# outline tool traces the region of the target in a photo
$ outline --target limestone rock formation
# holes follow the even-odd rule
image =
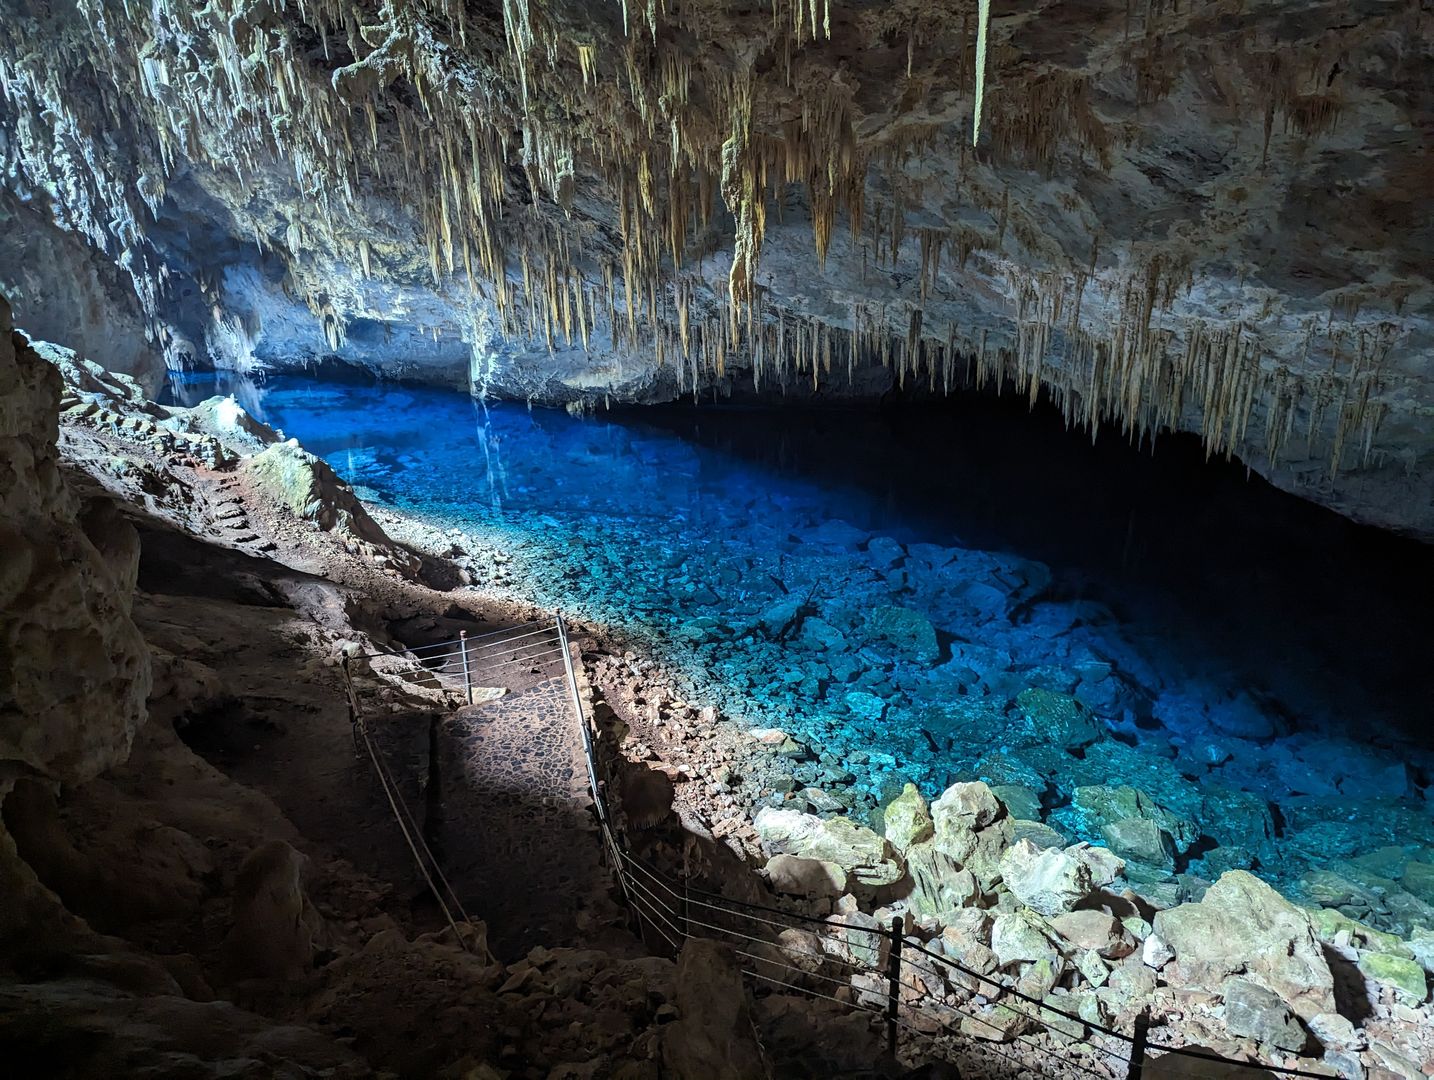
[[[1229,871],[1210,887],[1201,902],[1182,905],[1155,915],[1154,932],[1174,951],[1174,963],[1183,965],[1185,978],[1194,985],[1217,987],[1225,975],[1247,973],[1303,1016],[1336,1011],[1333,976],[1307,914],[1279,895],[1274,889],[1245,871]]]
[[[716,941],[693,939],[685,943],[678,961],[675,1004],[680,1018],[662,1031],[662,1061],[671,1075],[678,1080],[757,1080],[770,1075],[754,1030],[737,960],[730,948]]]
[[[17,290],[26,319],[47,330],[61,304],[85,310],[80,332],[92,337],[103,304],[136,365],[149,345],[171,363],[267,369],[336,358],[375,369],[551,401],[667,397],[710,387],[862,394],[984,386],[1051,398],[1074,424],[1106,423],[1132,438],[1171,428],[1200,432],[1214,453],[1235,452],[1279,484],[1359,517],[1430,535],[1431,280],[1426,131],[1432,44],[1420,4],[1147,5],[1042,3],[1028,10],[993,8],[978,65],[976,0],[950,4],[700,0],[676,6],[536,0],[399,0],[376,7],[324,0],[275,9],[246,2],[52,5],[23,0],[0,26],[0,149],[10,221],[33,217],[56,235],[53,270],[38,271],[23,229],[4,229],[1,283]]]
[[[901,863],[883,837],[843,816],[825,819],[791,810],[765,808],[756,815],[755,824],[759,837],[776,852],[835,863],[850,874],[854,881],[867,888],[877,888],[895,883],[902,875]]]
[[[151,678],[149,653],[129,614],[139,552],[134,529],[97,504],[86,510],[64,484],[55,444],[61,389],[61,374],[12,331],[9,306],[0,298],[0,608],[0,796],[20,775],[74,783],[89,779],[125,756],[136,729],[143,721]]]
[[[230,978],[288,978],[300,975],[310,967],[323,920],[305,894],[303,882],[305,858],[284,840],[274,840],[260,846],[247,857],[239,870],[235,888],[233,927],[224,945],[227,972]]]

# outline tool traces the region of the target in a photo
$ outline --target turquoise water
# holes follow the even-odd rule
[[[1094,447],[1008,405],[980,401],[873,413],[740,409],[650,409],[586,419],[504,403],[481,406],[456,391],[284,376],[234,389],[249,409],[323,457],[366,498],[458,527],[512,554],[504,581],[488,587],[612,627],[644,642],[704,700],[745,722],[785,728],[813,750],[795,774],[865,816],[909,779],[933,797],[954,779],[986,778],[1022,817],[1043,820],[1068,837],[1103,841],[1113,820],[1145,816],[1161,823],[1160,846],[1132,852],[1143,886],[1171,899],[1232,866],[1249,866],[1285,887],[1395,929],[1434,915],[1425,864],[1434,863],[1430,792],[1427,588],[1434,578],[1427,551],[1367,533],[1246,480],[1234,467],[1205,468],[1197,449],[1176,441],[1164,461],[1111,442]]]

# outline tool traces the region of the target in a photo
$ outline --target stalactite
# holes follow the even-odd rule
[[[984,96],[989,30],[990,8],[990,0],[978,0],[978,33],[976,49],[976,76],[973,111],[972,145],[977,146],[979,142]]]

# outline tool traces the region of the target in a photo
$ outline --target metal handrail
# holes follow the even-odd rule
[[[757,957],[748,951],[741,954],[759,964],[785,968],[799,975],[797,984],[784,982],[744,966],[745,975],[827,999],[878,1017],[886,1024],[889,1049],[895,1051],[899,1030],[929,1036],[902,1019],[902,1009],[932,1018],[947,1036],[963,1039],[970,1046],[1016,1060],[988,1041],[950,1030],[949,1024],[938,1015],[902,1003],[901,989],[918,990],[903,980],[903,947],[991,988],[990,1007],[1011,1011],[1044,1028],[1052,1025],[1041,1014],[1063,1018],[1124,1045],[1128,1080],[1141,1077],[1147,1050],[1283,1076],[1328,1080],[1328,1074],[1220,1056],[1212,1053],[1150,1041],[1147,1036],[1148,1017],[1138,1016],[1133,1034],[1091,1022],[972,969],[950,957],[932,952],[920,941],[904,933],[900,918],[889,927],[863,925],[737,900],[692,887],[686,880],[675,882],[635,855],[621,838],[613,822],[600,780],[592,727],[584,709],[572,659],[565,620],[559,614],[557,621],[574,717],[581,733],[591,799],[611,868],[640,926],[648,923],[673,950],[680,950],[680,941],[706,935],[692,933],[694,927],[751,941],[765,941],[758,936],[763,925],[798,929],[816,924],[829,929],[851,929],[880,936],[886,944],[875,953],[885,953],[885,963],[878,966],[844,962],[853,972],[846,984],[858,974],[875,977],[885,985],[885,1008],[879,1010],[798,985],[811,974],[776,958],[778,946],[773,945],[774,957]],[[724,928],[692,918],[686,911],[694,896],[700,905],[746,921],[753,933]],[[681,915],[628,868],[638,868],[685,910]],[[985,1023],[984,1019],[947,1002],[931,1000],[949,1012]],[[1061,1055],[1062,1064],[1093,1075],[1101,1075],[1079,1061]],[[1096,1054],[1110,1056],[1112,1051],[1087,1039],[1076,1040]],[[1035,1007],[1034,1015],[998,998],[1003,994]],[[787,920],[785,924],[774,922],[773,915]]]
[[[606,859],[640,930],[648,927],[675,952],[691,937],[739,938],[744,947],[733,946],[747,977],[841,1004],[885,1023],[889,1051],[895,1052],[901,1030],[928,1039],[938,1034],[963,1041],[968,1052],[989,1052],[1022,1066],[1020,1060],[997,1044],[951,1028],[950,1015],[990,1025],[990,1018],[933,996],[928,989],[906,980],[905,972],[921,972],[907,956],[919,956],[992,989],[976,993],[992,1009],[1004,1010],[1046,1029],[1055,1016],[1113,1040],[1123,1048],[1117,1052],[1086,1038],[1076,1040],[1095,1054],[1127,1060],[1127,1080],[1140,1077],[1149,1051],[1292,1077],[1324,1079],[1326,1074],[1232,1058],[1148,1040],[1146,1016],[1137,1018],[1133,1035],[1087,1020],[927,948],[922,941],[905,933],[899,917],[888,926],[872,926],[729,898],[669,877],[631,851],[613,821],[600,775],[593,722],[585,709],[566,620],[558,613],[551,622],[537,620],[470,639],[464,631],[457,640],[423,647],[457,646],[449,653],[422,661],[444,660],[440,670],[424,669],[436,677],[460,674],[447,669],[461,657],[465,693],[471,705],[475,676],[551,663],[554,651],[560,654],[571,710],[581,738],[589,791]],[[799,956],[840,964],[845,978],[810,972],[783,959],[791,951],[770,940],[780,929],[852,930],[877,936],[883,943],[871,949],[873,962],[797,952]],[[395,817],[445,915],[451,907],[466,921],[466,915],[407,810],[394,805]],[[361,743],[373,760],[391,805],[398,794],[366,729],[346,660],[342,668],[357,747]],[[515,654],[537,647],[539,653],[496,660],[475,658],[478,652],[550,632],[556,639],[515,646]],[[858,992],[850,1001],[804,984],[814,977]],[[1044,1046],[1039,1049],[1071,1069],[1103,1076],[1082,1062]],[[694,905],[738,922],[738,928],[719,926],[719,916],[693,917]],[[902,990],[941,1009],[941,1013],[902,1000]],[[909,1021],[917,1015],[936,1025],[937,1032],[920,1029]],[[771,956],[753,952],[758,945],[770,945]],[[874,980],[869,988],[854,985],[858,977]],[[791,972],[792,982],[773,976],[776,971]]]

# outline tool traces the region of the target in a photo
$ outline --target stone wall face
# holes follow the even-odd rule
[[[140,550],[134,529],[103,502],[84,507],[64,482],[56,446],[62,379],[12,328],[9,305],[0,299],[0,793],[23,775],[74,783],[89,779],[125,758],[136,730],[143,722],[151,679],[148,649],[129,615]]]

